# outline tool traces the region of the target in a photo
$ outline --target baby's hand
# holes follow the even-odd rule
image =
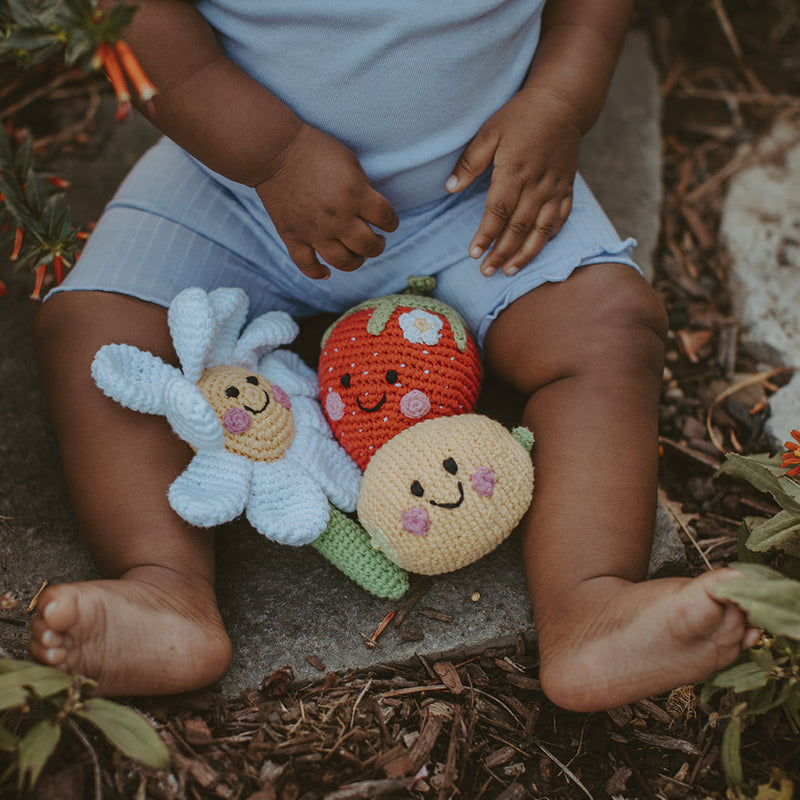
[[[319,260],[317,255],[336,269],[350,271],[357,269],[366,258],[378,256],[384,250],[385,238],[374,232],[370,225],[388,232],[397,229],[398,218],[388,201],[372,187],[355,155],[345,146],[326,134],[303,123],[294,138],[278,158],[278,166],[271,176],[254,187],[271,218],[293,261],[304,274],[312,278],[327,278],[331,272]]]
[[[506,275],[512,275],[532,261],[548,241],[556,235],[569,215],[572,205],[572,185],[577,168],[578,150],[581,134],[570,106],[548,92],[533,87],[522,90],[503,106],[484,124],[464,151],[446,185],[447,191],[456,192],[462,190],[493,164],[493,171],[485,210],[477,231],[469,247],[469,255],[478,259],[494,244],[481,266],[482,274],[491,275],[500,267]]]

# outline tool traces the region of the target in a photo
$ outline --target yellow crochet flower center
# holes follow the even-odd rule
[[[226,449],[251,460],[268,462],[282,458],[294,440],[295,432],[295,422],[285,394],[271,384],[263,377],[241,367],[223,365],[210,368],[203,373],[197,385],[216,413],[223,427]]]

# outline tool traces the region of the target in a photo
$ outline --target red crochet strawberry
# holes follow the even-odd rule
[[[353,308],[331,326],[323,338],[318,375],[321,401],[336,439],[363,470],[376,450],[400,431],[421,420],[470,412],[474,410],[480,388],[481,368],[477,349],[458,313],[443,302],[415,293],[433,288],[435,280],[409,281],[413,293],[389,295],[367,301]]]

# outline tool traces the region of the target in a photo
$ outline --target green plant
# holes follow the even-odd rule
[[[792,435],[796,442],[786,442],[786,451],[778,456],[729,454],[719,472],[746,480],[759,490],[770,493],[781,510],[771,517],[745,517],[739,529],[739,563],[733,565],[743,576],[738,579],[719,583],[714,591],[717,597],[735,602],[764,633],[756,646],[744,652],[736,663],[713,676],[704,686],[702,698],[707,700],[719,689],[728,688],[741,697],[729,716],[722,742],[721,760],[727,784],[736,792],[744,785],[744,776],[740,750],[741,735],[746,718],[762,715],[773,708],[781,707],[796,728],[800,728],[800,579],[800,493],[800,432],[794,430]]]
[[[0,658],[0,751],[10,755],[10,764],[0,776],[0,793],[17,772],[17,791],[33,788],[47,761],[54,752],[65,732],[75,734],[88,746],[88,741],[82,731],[84,724],[88,723],[101,731],[111,744],[128,756],[154,768],[163,769],[169,765],[170,759],[167,747],[152,726],[142,715],[130,708],[106,699],[86,696],[96,684],[88,678],[67,674],[57,669],[25,661]]]
[[[38,300],[48,265],[52,265],[56,281],[60,284],[65,268],[72,265],[80,250],[81,234],[72,227],[70,211],[63,196],[64,183],[54,176],[38,172],[35,167],[33,147],[30,138],[25,138],[19,148],[15,146],[2,127],[0,129],[0,246],[12,244],[10,259],[16,266],[26,265],[35,271],[35,283],[32,297]]]
[[[142,103],[150,104],[156,91],[121,35],[135,13],[135,6],[119,3],[104,12],[98,9],[94,0],[0,0],[0,62],[12,62],[25,68],[46,63],[54,72],[77,77],[104,68],[118,100],[117,118],[124,118],[131,107],[130,83]],[[35,153],[31,138],[19,135],[8,116],[6,128],[0,127],[0,247],[11,245],[10,262],[31,267],[35,275],[32,299],[38,299],[50,264],[57,284],[79,254],[85,236],[72,228],[69,209],[63,198],[64,181],[38,172],[34,164]],[[28,86],[28,100],[17,104],[20,109],[28,106],[34,100],[47,103],[49,93],[59,85],[55,82],[48,87]],[[0,280],[0,295],[7,293],[4,284]],[[24,77],[29,70],[17,82],[25,89]]]

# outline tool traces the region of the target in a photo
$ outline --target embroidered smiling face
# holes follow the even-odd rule
[[[358,506],[359,519],[372,538],[374,545],[404,569],[423,574],[439,574],[460,568],[487,554],[503,541],[519,522],[531,501],[533,486],[533,468],[528,450],[502,425],[484,416],[467,414],[424,421],[400,433],[382,447],[371,460],[364,474]]]
[[[273,461],[283,457],[294,439],[295,429],[290,400],[280,387],[269,383],[265,378],[241,367],[229,366],[216,366],[204,371],[197,385],[216,413],[223,427],[226,450],[256,461]]]
[[[429,298],[391,295],[354,310],[337,322],[324,341],[318,371],[321,401],[334,434],[346,451],[363,470],[381,446],[402,430],[424,419],[465,413],[474,410],[480,386],[481,368],[476,348],[457,315],[445,305]]]

